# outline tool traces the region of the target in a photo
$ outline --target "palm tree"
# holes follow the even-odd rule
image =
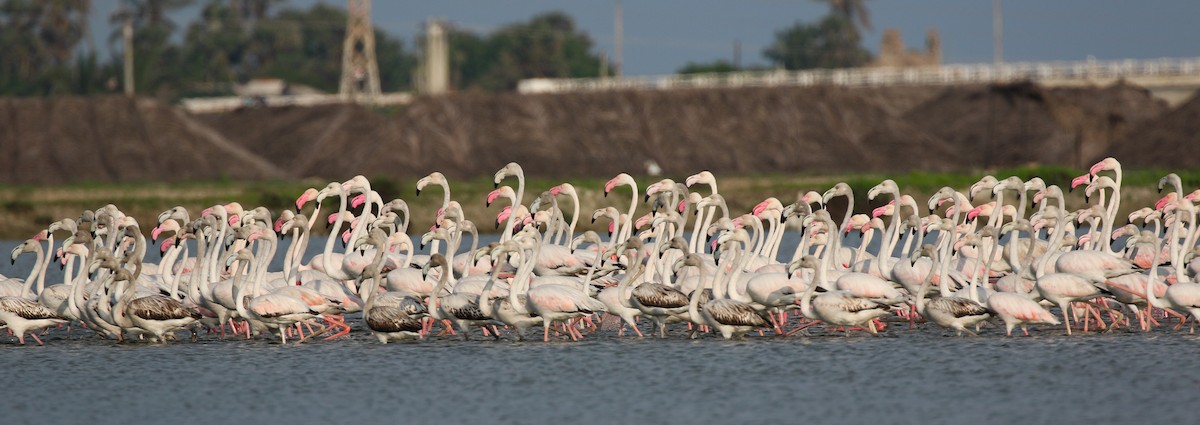
[[[828,3],[831,13],[844,19],[853,25],[857,21],[858,25],[853,27],[857,33],[859,26],[869,31],[873,30],[869,11],[865,4],[865,0],[815,0],[824,3]]]

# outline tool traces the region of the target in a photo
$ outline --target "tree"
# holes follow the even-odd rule
[[[828,3],[831,14],[841,17],[851,24],[857,34],[859,32],[857,26],[854,26],[855,22],[864,29],[868,30],[872,29],[870,14],[864,0],[815,0],[824,3]]]
[[[133,29],[134,77],[137,92],[170,96],[178,90],[181,83],[180,74],[177,70],[182,60],[182,52],[179,46],[171,44],[170,39],[176,28],[176,24],[168,17],[170,12],[190,5],[194,0],[122,0],[122,7],[110,16],[110,22],[116,25],[110,36],[110,42],[116,42],[122,38],[122,26],[126,19],[130,20]],[[113,57],[114,62],[120,63],[120,57]]]
[[[480,44],[481,39],[459,30],[452,31],[450,41],[452,64],[462,67],[454,71],[454,77],[462,79],[460,87],[467,88],[473,87],[491,90],[513,90],[521,79],[536,78],[594,77],[599,75],[600,60],[598,55],[591,53],[593,43],[589,36],[577,30],[572,18],[561,12],[551,12],[532,17],[529,22],[507,25],[489,36],[484,43]]]
[[[692,74],[715,73],[725,73],[738,71],[741,70],[730,62],[725,60],[718,60],[710,63],[701,63],[689,62],[684,67],[679,69],[676,73],[679,74]]]
[[[845,18],[835,15],[829,15],[817,24],[807,24],[798,22],[791,27],[777,33],[775,42],[763,51],[764,55],[776,65],[788,69],[841,68],[862,66],[870,60],[870,53],[862,47],[859,35]]]
[[[271,77],[309,86],[328,92],[336,92],[341,72],[341,57],[347,17],[343,9],[319,3],[306,10],[294,9],[281,10],[275,17],[257,18],[250,24],[242,13],[220,0],[210,0],[202,12],[200,19],[189,26],[184,45],[185,71],[193,93],[215,92],[211,88],[261,77]],[[385,91],[397,91],[411,87],[411,71],[415,66],[415,57],[406,52],[402,42],[376,29],[376,52],[382,87]]]
[[[85,34],[87,13],[90,3],[86,0],[52,0],[42,1],[20,0],[4,0],[0,5],[0,45],[3,51],[0,55],[0,93],[20,95],[41,95],[70,92],[77,80],[72,64],[75,49]]]

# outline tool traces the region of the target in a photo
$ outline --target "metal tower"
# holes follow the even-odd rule
[[[378,67],[375,52],[375,43],[373,29],[370,18],[371,0],[347,0],[348,19],[343,49],[342,74],[339,86],[339,95],[346,98],[376,97],[382,93],[380,84]]]

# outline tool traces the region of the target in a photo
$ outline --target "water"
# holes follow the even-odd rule
[[[1058,330],[1034,327],[1033,337],[1001,337],[1002,328],[986,327],[982,338],[959,338],[939,329],[895,324],[881,337],[819,333],[805,338],[750,337],[744,341],[724,341],[709,335],[690,341],[679,324],[666,339],[617,337],[611,329],[590,335],[583,341],[523,342],[483,340],[476,329],[468,343],[449,336],[420,342],[382,345],[360,330],[341,340],[282,346],[266,339],[223,341],[205,334],[197,344],[182,340],[168,345],[120,344],[77,331],[68,339],[64,330],[51,330],[43,347],[19,347],[11,337],[0,337],[0,362],[6,366],[0,409],[3,424],[92,422],[100,424],[151,423],[341,423],[352,422],[524,423],[565,422],[602,423],[740,423],[773,421],[835,423],[980,423],[1123,423],[1139,421],[1191,422],[1195,389],[1200,386],[1200,337],[1163,328],[1148,334],[1123,331],[1067,337]],[[0,269],[6,274],[26,274],[26,267]]]

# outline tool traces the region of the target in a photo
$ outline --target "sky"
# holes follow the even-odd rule
[[[1172,57],[1200,57],[1200,26],[1194,22],[1200,14],[1200,0],[1003,0],[1003,55],[1005,62],[1140,59]],[[742,65],[767,65],[761,53],[774,39],[775,33],[799,21],[816,22],[828,12],[827,6],[815,0],[626,0],[622,3],[624,18],[624,70],[626,75],[671,74],[689,62],[708,62],[719,59],[732,60],[735,42],[740,42]],[[573,16],[579,28],[593,38],[596,50],[607,51],[612,58],[614,0],[374,0],[373,24],[411,44],[427,18],[436,17],[477,32],[488,32],[543,12],[557,10]],[[876,53],[885,28],[900,29],[907,47],[924,49],[926,31],[932,27],[940,32],[944,63],[984,63],[993,61],[992,0],[866,0],[874,30],[864,33],[866,47]],[[96,44],[104,50],[112,27],[107,18],[119,0],[95,0],[92,22]],[[194,19],[205,0],[197,0],[195,5],[173,15],[181,28]],[[284,0],[283,6],[306,8],[320,0]],[[330,4],[345,5],[344,1],[323,1]]]

